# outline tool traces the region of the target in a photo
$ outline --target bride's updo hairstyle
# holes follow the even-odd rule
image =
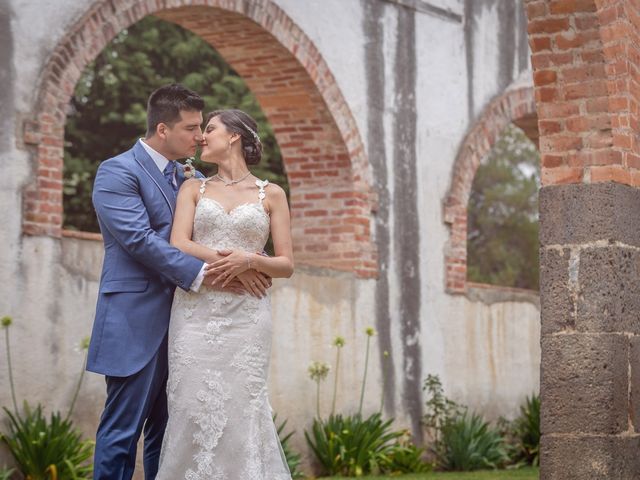
[[[259,137],[257,133],[257,124],[255,120],[245,112],[235,109],[229,109],[225,110],[217,110],[212,112],[207,115],[205,125],[214,117],[218,117],[222,124],[231,132],[239,134],[241,139],[242,153],[247,165],[255,165],[260,162],[263,148]]]

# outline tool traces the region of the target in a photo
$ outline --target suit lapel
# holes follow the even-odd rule
[[[136,161],[143,169],[160,190],[168,204],[173,218],[175,207],[175,193],[164,177],[151,157],[147,153],[143,146],[138,141],[133,148],[134,157]],[[180,166],[176,171],[181,171]]]

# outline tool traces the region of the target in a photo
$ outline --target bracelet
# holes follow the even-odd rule
[[[250,256],[250,254],[248,253],[246,254],[247,262],[247,269],[251,269]]]

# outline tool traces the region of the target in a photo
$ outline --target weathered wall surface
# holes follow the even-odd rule
[[[342,354],[337,393],[337,409],[345,411],[357,411],[365,356],[366,337],[364,331],[375,319],[376,280],[356,280],[352,275],[302,267],[290,280],[276,280],[272,290],[272,310],[274,325],[272,361],[270,384],[272,406],[299,431],[295,444],[304,449],[302,429],[307,428],[316,410],[315,384],[307,377],[307,366],[314,360],[326,361],[335,366],[335,348],[331,346],[336,335],[342,335],[347,342]],[[537,388],[539,360],[539,312],[535,298],[518,298],[512,294],[501,295],[499,290],[489,289],[469,298],[459,296],[433,311],[421,324],[425,357],[423,373],[439,373],[450,396],[494,419],[501,415],[514,416],[520,401]],[[66,410],[72,397],[83,356],[77,345],[90,332],[102,258],[102,246],[99,241],[70,238],[61,241],[27,238],[23,250],[32,260],[23,272],[29,286],[11,331],[18,398],[44,402],[51,409]],[[89,373],[85,378],[74,416],[88,436],[92,434],[104,400],[104,383],[101,376]],[[364,406],[365,411],[375,411],[380,407],[383,381],[379,362],[379,338],[374,336]],[[333,389],[333,370],[321,389],[321,410],[324,415],[330,411]],[[396,392],[394,397],[398,403],[393,412],[400,425],[410,426],[411,418],[403,407],[402,392]],[[0,376],[3,388],[0,400],[7,406],[10,401],[6,369],[1,369]],[[50,263],[49,258],[60,258],[60,264]]]
[[[406,8],[399,1],[343,0],[306,1],[278,0],[277,4],[313,42],[327,64],[353,115],[368,156],[371,181],[379,199],[370,218],[380,267],[378,279],[361,278],[351,273],[301,266],[290,280],[276,281],[273,290],[274,338],[271,383],[272,404],[298,431],[297,443],[303,444],[301,433],[315,413],[315,387],[305,372],[310,360],[334,361],[335,350],[330,346],[336,334],[346,337],[337,404],[346,410],[357,408],[360,377],[364,364],[365,327],[373,326],[379,331],[372,350],[366,409],[379,408],[384,377],[385,412],[420,435],[419,423],[424,402],[420,385],[428,373],[440,374],[447,393],[494,418],[500,415],[513,416],[524,396],[539,388],[539,309],[534,298],[512,295],[450,295],[445,292],[444,251],[449,231],[442,218],[442,203],[451,182],[452,165],[463,138],[487,103],[519,78],[530,76],[523,11],[518,0],[449,1],[415,2],[421,9]],[[24,121],[31,118],[43,68],[54,47],[93,2],[77,0],[27,2],[0,0],[0,123],[1,202],[5,207],[0,213],[0,274],[1,278],[0,315],[11,314],[17,322],[11,331],[19,397],[46,403],[51,408],[65,408],[70,400],[82,357],[73,349],[90,331],[101,261],[101,246],[97,241],[22,235],[22,190],[34,175],[34,152],[21,141]],[[103,399],[103,379],[90,374],[83,387],[75,418],[88,433],[94,429]],[[0,405],[10,403],[6,370],[0,368]],[[332,381],[323,384],[323,410],[329,410]]]

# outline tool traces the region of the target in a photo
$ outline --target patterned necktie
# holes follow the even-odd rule
[[[174,175],[176,167],[175,162],[176,161],[169,161],[163,171],[163,174],[165,178],[175,193],[177,190],[177,185],[174,184]]]

